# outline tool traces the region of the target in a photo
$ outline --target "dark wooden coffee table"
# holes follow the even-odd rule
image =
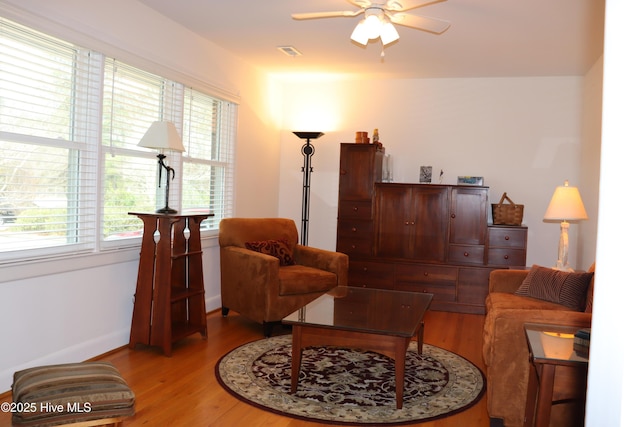
[[[422,353],[424,325],[424,316],[432,301],[433,294],[350,287],[338,287],[320,297],[283,319],[283,323],[292,325],[292,356],[291,393],[297,392],[302,352],[305,347],[334,346],[374,351],[392,358],[395,363],[396,397],[396,407],[401,410],[403,403],[403,393],[406,351],[412,338],[417,335],[418,353]]]

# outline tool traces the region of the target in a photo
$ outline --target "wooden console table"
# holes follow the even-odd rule
[[[205,300],[200,233],[200,223],[212,214],[179,215],[148,213],[128,213],[139,217],[143,221],[144,225],[137,282],[131,327],[129,347],[133,348],[138,344],[160,346],[166,356],[171,356],[172,343],[198,331],[205,339],[207,335]]]

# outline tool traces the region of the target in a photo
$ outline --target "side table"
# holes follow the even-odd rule
[[[586,399],[586,389],[588,362],[588,358],[578,356],[573,349],[574,335],[579,328],[555,325],[534,324],[526,323],[524,329],[530,354],[530,367],[525,416],[525,426],[548,426],[550,422],[552,405],[558,403],[578,402],[580,409],[580,423],[584,422],[584,406]]]
[[[200,234],[200,223],[213,214],[196,214],[190,215],[147,213],[129,213],[140,218],[144,224],[139,266],[131,327],[129,347],[133,349],[137,343],[161,347],[166,356],[171,356],[172,342],[198,332],[206,339],[207,333],[203,266]]]

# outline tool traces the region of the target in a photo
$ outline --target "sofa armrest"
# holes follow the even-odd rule
[[[492,271],[489,278],[489,293],[494,292],[515,293],[522,283],[528,274],[528,270],[497,269]]]
[[[525,323],[549,324],[554,325],[571,326],[577,329],[590,327],[591,321],[591,313],[557,310],[504,308],[492,310],[487,314],[484,330],[483,357],[487,370],[487,407],[490,417],[503,419],[505,425],[515,426],[524,424],[524,415],[526,402],[529,368],[529,355],[524,328]]]
[[[591,313],[566,310],[547,310],[514,308],[493,310],[487,314],[485,321],[483,350],[484,350],[485,365],[490,366],[496,361],[497,356],[504,361],[513,360],[516,354],[525,355],[524,360],[528,362],[528,351],[524,335],[524,323],[548,324],[556,326],[569,326],[581,328],[588,328],[591,324]],[[518,342],[525,345],[514,346]]]
[[[330,251],[301,245],[296,245],[294,252],[294,258],[297,264],[316,268],[336,274],[338,286],[347,286],[348,282],[348,263],[349,259],[347,255],[343,253]]]

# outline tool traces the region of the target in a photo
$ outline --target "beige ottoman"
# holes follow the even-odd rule
[[[12,392],[15,411],[13,415],[13,423],[17,426],[57,426],[69,424],[86,426],[109,425],[120,425],[125,417],[135,415],[135,396],[113,364],[102,362],[77,363],[45,366],[31,368],[16,372],[13,379]]]

